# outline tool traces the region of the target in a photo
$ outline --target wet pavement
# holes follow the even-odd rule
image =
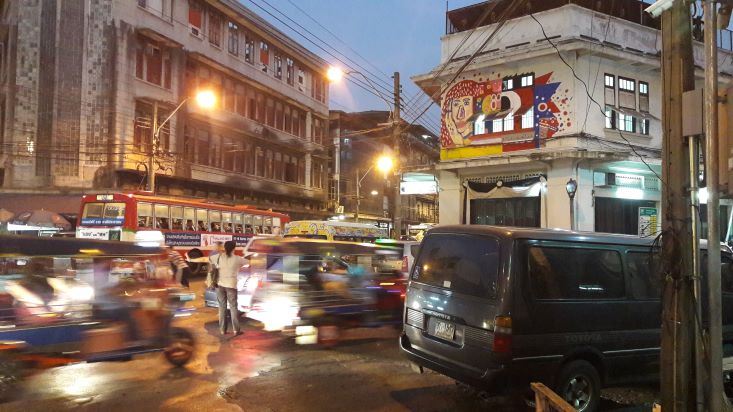
[[[262,332],[255,325],[247,324],[243,335],[221,339],[218,335],[215,309],[201,307],[202,281],[191,284],[198,293],[196,314],[178,322],[193,332],[197,341],[197,354],[185,368],[172,368],[159,353],[148,354],[127,362],[79,364],[42,371],[26,379],[11,401],[0,405],[0,411],[26,412],[35,411],[43,412],[64,410],[97,411],[240,411],[472,411],[477,410],[510,411],[531,409],[501,396],[483,400],[475,394],[456,386],[452,380],[434,373],[416,374],[400,355],[397,345],[398,331],[393,328],[359,329],[347,332],[342,343],[331,349],[295,345],[293,341],[275,333]],[[638,404],[648,404],[655,395],[655,390],[622,388],[606,391],[606,396],[624,403],[632,398]],[[622,404],[604,400],[603,410],[650,410],[650,407],[628,409]]]

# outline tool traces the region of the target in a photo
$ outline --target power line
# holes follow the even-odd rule
[[[607,117],[605,110],[600,104],[592,95],[589,90],[586,82],[578,76],[574,69],[565,59],[562,55],[559,49],[551,39],[547,35],[543,25],[541,23],[531,12],[529,15],[539,26],[545,39],[555,50],[558,56],[565,66],[567,66],[571,71],[574,77],[583,84],[586,94],[589,100],[596,104],[603,116],[603,119]],[[616,129],[619,135],[634,154],[655,176],[661,182],[666,185],[666,182],[659,175],[637,151],[628,139],[623,134],[620,130]]]
[[[507,20],[508,16],[516,10],[519,6],[524,4],[527,0],[518,0],[505,9],[500,18],[495,28],[485,40],[463,64],[458,69],[453,77],[445,85],[440,88],[438,95],[442,95],[445,90],[447,90],[473,60],[486,46],[503,27]],[[411,124],[414,124],[418,119],[424,115],[434,102],[435,92],[431,97],[429,104]],[[439,72],[435,77],[438,77],[451,61],[452,60],[447,60]],[[483,15],[487,15],[486,11]]]

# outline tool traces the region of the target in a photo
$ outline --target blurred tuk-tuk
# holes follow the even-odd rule
[[[193,336],[184,329],[173,327],[171,321],[176,314],[188,314],[184,303],[194,298],[193,294],[175,287],[167,255],[161,247],[143,247],[131,243],[59,238],[46,238],[15,236],[0,236],[0,399],[20,376],[21,370],[60,365],[73,362],[129,359],[134,354],[161,350],[173,365],[183,365],[192,357]]]
[[[291,238],[270,242],[259,250],[253,250],[250,259],[250,276],[242,289],[249,294],[249,306],[243,308],[247,317],[261,322],[266,330],[276,331],[280,330],[298,335],[298,331],[307,336],[295,337],[299,343],[314,343],[318,341],[317,332],[321,329],[321,342],[326,330],[332,335],[342,328],[381,325],[389,323],[400,324],[405,281],[401,273],[402,259],[400,251],[394,247],[358,243]]]

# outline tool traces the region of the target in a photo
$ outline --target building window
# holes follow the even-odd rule
[[[247,113],[246,92],[245,87],[241,84],[236,84],[235,99],[236,111],[240,116],[246,117]]]
[[[254,64],[254,46],[255,42],[254,41],[250,36],[246,35],[245,36],[245,61],[251,64]]]
[[[266,72],[269,64],[269,46],[266,42],[262,41],[260,43],[260,62],[263,66],[261,71]]]
[[[170,54],[167,50],[163,50],[157,45],[148,40],[141,38],[138,44],[136,56],[136,77],[157,85],[170,89],[171,87],[171,61]]]
[[[624,77],[619,77],[619,89],[622,90],[633,92],[635,91],[635,81],[630,79],[622,78]]]
[[[485,134],[486,133],[485,120],[485,115],[483,114],[478,117],[474,123],[474,134],[477,135]]]
[[[233,55],[238,55],[239,47],[239,30],[237,25],[232,22],[228,22],[228,52]]]
[[[617,116],[617,126],[618,130],[628,132],[635,132],[635,124],[636,126],[635,117],[619,112]]]
[[[618,81],[618,101],[618,106],[631,109],[636,109],[636,101],[635,88],[636,84],[634,80],[625,78],[619,76]]]
[[[610,74],[605,74],[604,79],[605,77],[605,82],[604,84],[606,88],[615,88],[615,76]]]
[[[298,71],[298,88],[301,92],[305,91],[305,71],[299,68]]]
[[[271,127],[275,127],[275,103],[273,99],[273,98],[268,96],[266,99],[266,124]]]
[[[615,129],[615,113],[616,113],[612,106],[606,105],[605,110],[605,128],[610,129]]]
[[[275,53],[275,59],[274,57],[275,63],[275,77],[279,79],[282,79],[282,57],[277,53]]]
[[[535,109],[531,108],[521,116],[521,128],[524,129],[529,129],[534,128],[534,110]]]
[[[325,93],[324,82],[322,78],[318,76],[313,76],[313,86],[311,95],[316,100],[321,102],[325,102]]]
[[[525,87],[533,85],[533,75],[526,75],[521,77],[521,87]]]
[[[292,86],[294,83],[294,61],[290,58],[286,58],[286,80],[288,84]]]
[[[504,81],[503,79],[502,88],[504,90],[510,90],[514,88],[513,81],[513,79],[505,79]]]
[[[639,81],[639,110],[643,112],[649,112],[649,85],[647,82]]]
[[[649,135],[649,131],[650,121],[649,119],[641,119],[639,120],[640,130],[640,134],[645,135]]]
[[[221,33],[222,19],[219,14],[214,12],[210,12],[209,16],[208,35],[210,44],[219,47],[221,46]]]
[[[222,105],[225,110],[231,112],[235,112],[236,108],[235,89],[233,80],[226,79],[224,83],[223,90],[222,101],[223,99]]]
[[[512,113],[504,118],[504,122],[503,129],[505,131],[510,131],[514,130],[514,117]]]
[[[202,6],[198,0],[189,0],[189,17],[188,15],[189,26],[192,34],[199,37],[202,35],[203,19],[203,10]]]

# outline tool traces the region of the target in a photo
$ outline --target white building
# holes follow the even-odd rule
[[[546,227],[637,234],[641,225],[648,234],[658,231],[661,201],[661,70],[661,39],[658,21],[642,13],[643,3],[633,0],[615,2],[567,1],[533,2],[532,16],[524,9],[513,14],[501,29],[496,20],[509,1],[497,0],[447,12],[448,32],[442,39],[442,61],[429,73],[412,78],[428,94],[437,95],[442,117],[441,162],[435,167],[440,186],[440,224],[471,223]],[[730,82],[733,71],[733,52],[721,49],[719,58],[722,82]],[[702,85],[703,44],[693,42],[697,82]],[[497,10],[488,14],[487,24],[472,30],[478,17],[495,5]],[[571,179],[577,183],[577,192],[571,202],[565,187]],[[448,84],[470,56],[476,55],[453,83]]]

